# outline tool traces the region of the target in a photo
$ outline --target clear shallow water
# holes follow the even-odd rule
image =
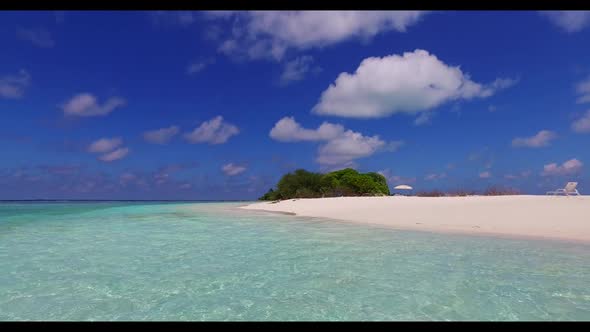
[[[111,203],[16,204],[0,204],[0,320],[590,320],[590,246],[557,242],[476,237],[403,231],[323,220],[236,210],[240,203],[164,204]]]

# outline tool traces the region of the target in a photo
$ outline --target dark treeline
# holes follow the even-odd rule
[[[374,172],[364,173],[360,173],[355,170],[350,168],[344,169],[324,174],[320,173],[309,172],[303,169],[299,169],[282,177],[275,188],[271,189],[258,200],[274,200],[296,198],[313,198],[328,197],[351,196],[379,196],[390,195],[386,179],[383,175]]]

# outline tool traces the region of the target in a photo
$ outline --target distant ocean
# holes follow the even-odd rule
[[[590,246],[563,242],[524,240],[404,231],[335,221],[247,211],[235,209],[244,202],[221,203],[137,202],[2,202],[0,206],[0,321],[25,320],[205,320],[209,321],[242,320],[256,321],[299,320],[329,321],[344,320],[590,320]]]

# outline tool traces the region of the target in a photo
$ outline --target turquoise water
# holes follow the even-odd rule
[[[590,320],[590,246],[558,242],[477,237],[404,231],[332,221],[238,210],[239,203],[160,204],[112,203],[14,204],[0,204],[0,320],[551,320]]]

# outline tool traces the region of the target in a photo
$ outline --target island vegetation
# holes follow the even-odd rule
[[[315,198],[328,197],[351,196],[388,196],[390,193],[386,178],[382,175],[376,172],[362,173],[350,168],[340,170],[323,174],[319,173],[310,172],[303,169],[298,169],[291,173],[285,174],[279,181],[276,188],[272,188],[258,200],[276,200],[296,198]]]
[[[515,195],[519,195],[522,193],[517,189],[513,188],[509,188],[498,186],[492,186],[482,191],[471,190],[463,189],[458,189],[446,191],[443,191],[436,189],[428,191],[420,191],[415,194],[415,196],[422,197],[454,197],[477,196],[494,196]]]
[[[270,201],[298,198],[314,198],[329,197],[352,196],[389,196],[390,192],[386,178],[377,172],[362,173],[350,168],[344,169],[324,174],[320,173],[310,172],[303,169],[294,170],[294,172],[285,174],[279,181],[275,188],[270,189],[258,200],[272,200]],[[423,197],[486,196],[517,195],[521,193],[513,188],[507,188],[496,186],[492,186],[480,192],[473,190],[460,189],[445,191],[437,190],[423,191],[419,191],[413,194],[414,196]]]

